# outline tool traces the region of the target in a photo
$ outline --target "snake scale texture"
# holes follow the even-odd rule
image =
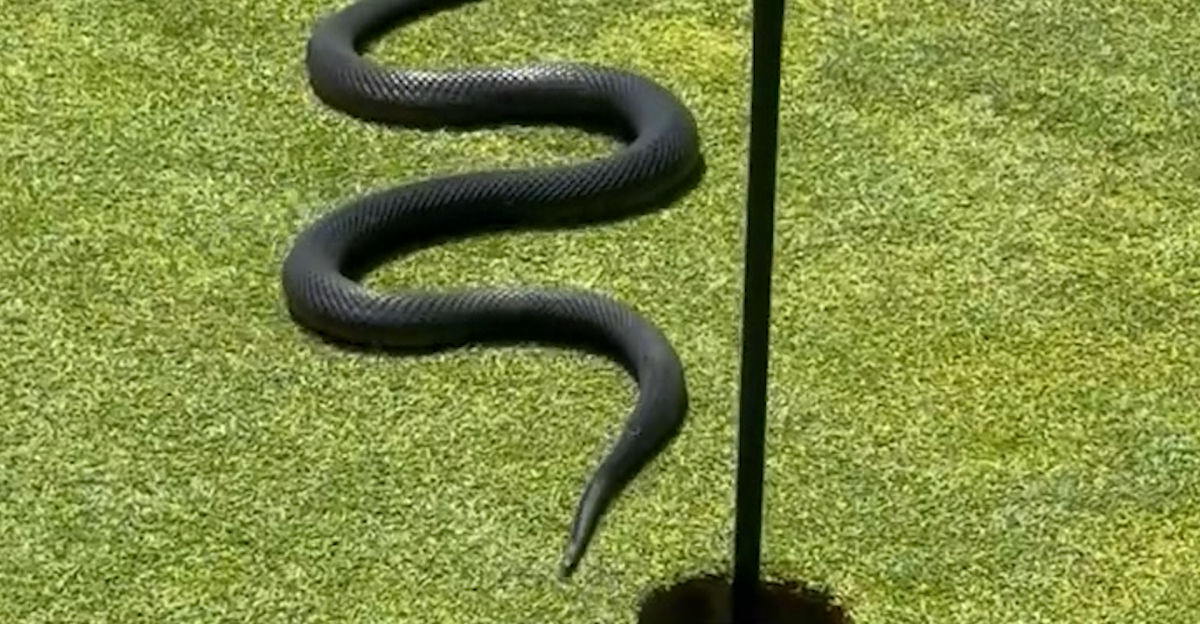
[[[305,54],[310,88],[323,104],[365,122],[418,129],[474,130],[511,124],[568,126],[611,135],[620,147],[607,157],[564,166],[484,171],[441,176],[362,195],[325,215],[299,234],[282,267],[282,286],[291,318],[310,333],[343,346],[406,353],[428,353],[471,345],[538,343],[563,346],[603,355],[621,364],[638,384],[637,400],[621,434],[583,489],[559,571],[560,579],[574,573],[602,517],[619,494],[677,435],[685,419],[688,401],[682,362],[662,332],[630,308],[606,296],[587,291],[510,288],[375,293],[361,284],[361,277],[386,262],[417,249],[465,237],[511,230],[552,229],[601,223],[660,209],[680,198],[701,179],[704,169],[694,117],[668,90],[636,74],[588,64],[555,63],[489,68],[425,70],[385,67],[365,58],[370,45],[397,27],[470,0],[361,0],[325,16],[311,34]]]

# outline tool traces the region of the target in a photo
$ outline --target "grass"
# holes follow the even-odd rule
[[[0,82],[0,228],[0,315],[4,329],[0,410],[0,620],[7,622],[631,622],[640,593],[677,575],[723,565],[731,522],[749,20],[748,3],[725,0],[632,0],[617,6],[566,0],[505,0],[441,15],[387,41],[379,58],[422,65],[574,58],[633,67],[678,92],[701,121],[710,173],[703,185],[671,211],[598,230],[471,241],[425,252],[372,278],[374,284],[570,283],[604,290],[635,306],[665,328],[687,364],[694,411],[682,438],[611,514],[574,583],[559,586],[552,578],[579,488],[633,400],[631,383],[609,362],[542,349],[487,350],[408,360],[356,357],[302,339],[283,311],[277,272],[291,238],[318,213],[354,193],[434,173],[600,155],[606,146],[576,132],[541,130],[452,137],[371,129],[316,106],[302,79],[302,46],[314,19],[335,5],[310,0],[196,3],[1,1]],[[1046,1],[803,0],[788,13],[776,258],[766,550],[768,570],[830,586],[860,624],[1023,622],[1193,624],[1200,616],[1200,7],[1184,0]]]

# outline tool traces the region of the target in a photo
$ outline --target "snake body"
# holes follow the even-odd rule
[[[661,331],[626,305],[598,293],[565,289],[491,288],[433,292],[415,289],[385,294],[370,291],[359,282],[367,272],[406,252],[455,239],[505,230],[562,228],[609,221],[663,207],[677,199],[702,177],[704,168],[694,117],[668,90],[636,74],[589,64],[555,63],[506,67],[432,70],[383,67],[364,56],[373,42],[397,27],[470,0],[360,0],[320,19],[308,42],[305,56],[310,88],[324,104],[365,122],[413,128],[469,130],[508,124],[554,124],[605,132],[619,141],[620,149],[600,159],[565,166],[483,171],[430,178],[360,196],[323,216],[299,234],[283,264],[282,284],[290,317],[302,327],[323,338],[353,347],[426,353],[483,343],[543,343],[568,346],[602,354],[620,363],[638,384],[638,398],[621,434],[583,489],[559,571],[560,578],[572,575],[602,518],[619,493],[677,436],[686,414],[688,401],[682,362]]]

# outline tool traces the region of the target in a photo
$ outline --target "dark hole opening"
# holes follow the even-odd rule
[[[731,608],[731,578],[725,575],[710,574],[695,577],[652,591],[643,599],[637,624],[733,624]],[[830,593],[793,581],[765,581],[760,581],[758,606],[759,614],[758,622],[736,624],[852,624],[852,621]]]

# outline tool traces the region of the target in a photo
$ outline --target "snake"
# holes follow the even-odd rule
[[[608,295],[578,288],[496,287],[430,290],[415,286],[380,292],[367,287],[362,278],[386,263],[424,248],[476,236],[594,226],[663,210],[686,195],[703,178],[705,166],[695,117],[670,90],[633,71],[590,63],[557,61],[491,66],[420,68],[394,66],[370,57],[374,46],[393,31],[435,14],[479,0],[358,0],[320,16],[304,48],[308,87],[321,104],[366,124],[420,130],[469,132],[513,126],[559,126],[608,136],[615,148],[602,157],[563,164],[448,172],[356,195],[319,216],[297,234],[282,266],[282,287],[291,320],[315,336],[345,347],[405,354],[427,354],[472,346],[542,344],[601,355],[621,366],[636,382],[636,400],[621,430],[583,487],[557,573],[562,580],[574,574],[605,515],[624,490],[679,435],[689,408],[683,363],[663,331],[631,307]]]

